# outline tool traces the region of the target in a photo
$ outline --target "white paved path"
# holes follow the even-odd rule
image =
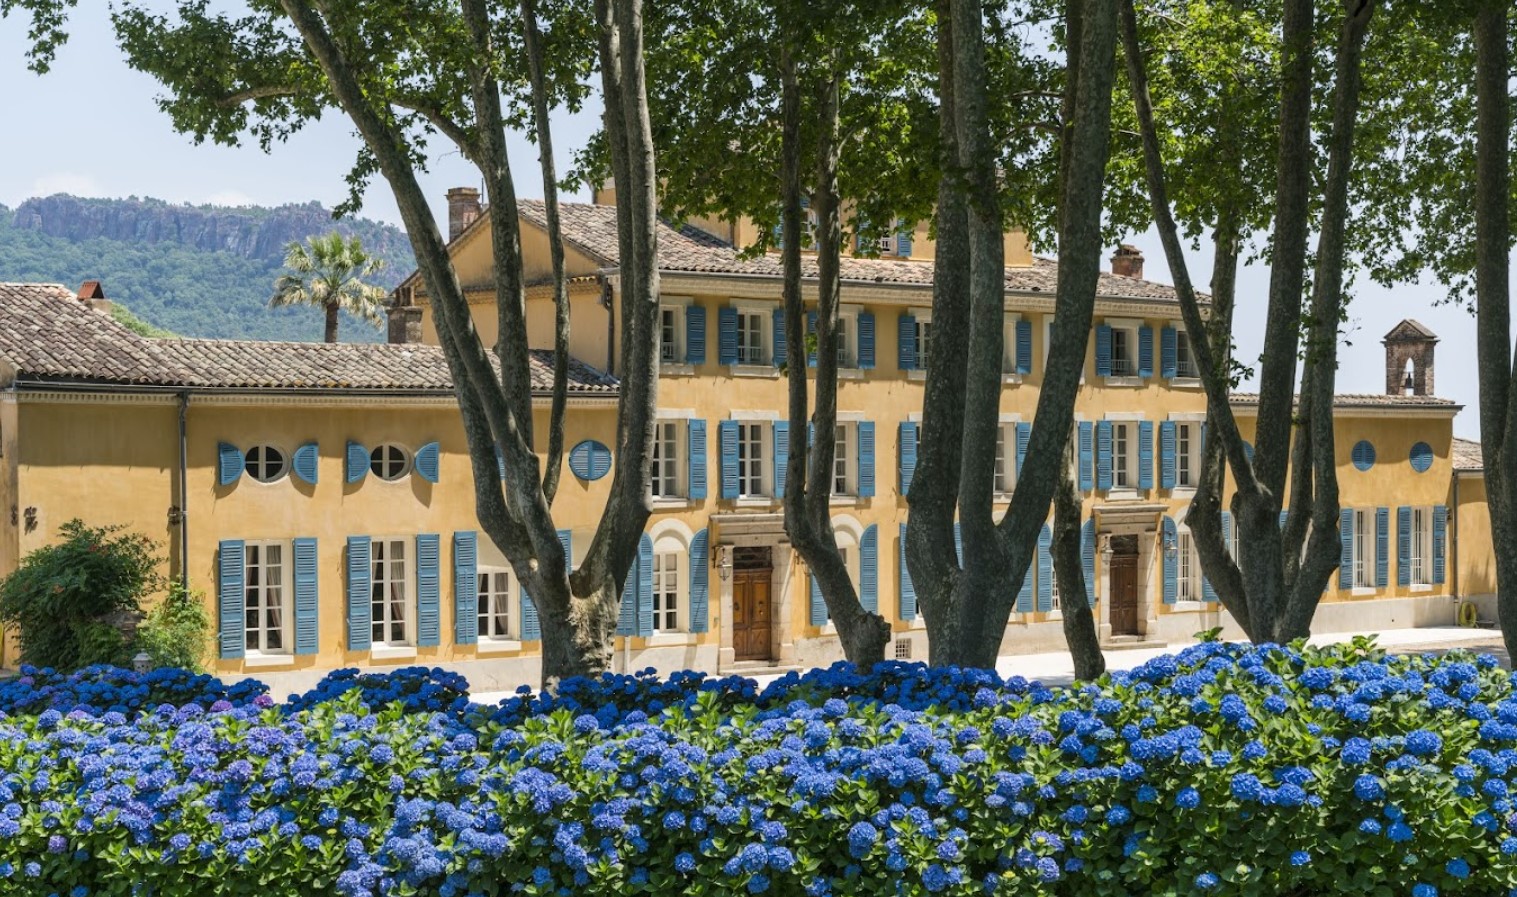
[[[1447,627],[1390,630],[1376,635],[1379,645],[1394,652],[1403,652],[1408,648],[1429,649],[1500,645],[1500,632],[1490,629]],[[1068,652],[1045,653],[1003,656],[997,663],[997,671],[1003,676],[1017,675],[1051,684],[1065,684],[1073,681],[1073,664]],[[1180,651],[1188,643],[1176,643],[1163,648],[1106,651],[1107,667],[1112,670],[1130,669],[1156,657]],[[1345,642],[1362,633],[1345,632],[1341,633],[1325,633],[1312,636],[1311,643],[1321,645]],[[493,704],[509,696],[512,692],[483,692],[471,696],[476,703]],[[751,677],[762,686],[775,679],[778,675],[762,675]]]

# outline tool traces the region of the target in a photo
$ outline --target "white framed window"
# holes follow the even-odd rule
[[[1125,327],[1112,326],[1111,331],[1111,375],[1117,377],[1129,377],[1137,375],[1136,338],[1135,332]]]
[[[683,308],[675,305],[661,305],[659,315],[659,357],[662,364],[670,364],[683,363],[685,358],[683,325]]]
[[[1203,601],[1201,570],[1198,553],[1188,528],[1181,528],[1177,535],[1177,600],[1183,602]]]
[[[1050,566],[1049,588],[1050,596],[1050,611],[1056,613],[1061,612],[1061,596],[1057,571],[1055,566]]]
[[[288,550],[285,543],[277,541],[245,542],[244,551],[245,630],[245,648],[251,654],[289,654],[292,645],[289,578],[286,569]]]
[[[248,450],[244,459],[244,468],[246,473],[255,480],[262,483],[272,483],[282,478],[288,470],[288,461],[283,451],[271,445],[255,445]]]
[[[1193,488],[1198,485],[1200,472],[1200,423],[1187,421],[1178,421],[1175,426],[1176,446],[1176,487]]]
[[[684,443],[687,424],[684,420],[660,420],[655,423],[650,482],[652,496],[656,499],[684,498],[685,493],[685,479],[683,474],[685,460]]]
[[[1188,331],[1182,326],[1176,328],[1176,343],[1177,347],[1176,368],[1176,377],[1183,379],[1194,379],[1200,376],[1191,349]]]
[[[371,639],[374,645],[397,646],[410,646],[412,625],[408,539],[374,538],[371,543]]]
[[[745,365],[764,365],[770,363],[770,346],[768,335],[770,314],[760,310],[739,308],[737,312],[737,333],[738,363]]]
[[[1017,325],[1019,317],[1015,315],[1009,315],[1005,317],[1003,328],[1003,360],[1002,371],[1003,375],[1012,375],[1017,373]]]
[[[656,550],[654,554],[652,604],[654,633],[663,633],[681,631],[682,604],[681,583],[685,562],[681,560],[686,552],[680,550]],[[664,542],[658,548],[663,549],[672,542]]]
[[[1433,554],[1432,535],[1432,509],[1427,507],[1413,507],[1411,511],[1412,523],[1410,541],[1410,586],[1428,586],[1432,584],[1432,558]]]
[[[1124,421],[1114,421],[1112,425],[1112,457],[1113,489],[1131,489],[1137,487],[1136,462],[1132,456],[1136,448],[1136,424]]]
[[[401,446],[394,444],[381,444],[370,451],[370,469],[373,474],[383,480],[394,481],[401,479],[409,473],[411,466],[411,457],[409,452]]]
[[[1356,509],[1351,512],[1353,530],[1351,540],[1353,559],[1353,575],[1352,580],[1354,588],[1375,588],[1376,558],[1375,513],[1373,509]]]
[[[931,332],[932,324],[930,311],[926,309],[912,309],[915,318],[914,335],[915,362],[917,370],[926,370],[931,346]]]
[[[1003,422],[998,426],[996,439],[995,452],[994,493],[1001,495],[1008,495],[1014,491],[1016,483],[1015,452],[1016,438],[1016,424]]]
[[[879,237],[877,245],[878,251],[881,255],[895,254],[896,250],[896,237],[892,234],[887,234]]]
[[[858,309],[853,307],[845,307],[840,309],[837,327],[837,364],[840,369],[849,369],[856,368],[858,363],[857,340],[857,329]]]
[[[738,423],[737,455],[738,498],[768,497],[768,474],[769,454],[767,446],[771,431],[771,424],[764,422],[751,421]]]
[[[843,422],[836,425],[834,433],[833,496],[851,496],[857,494],[856,463],[856,424]]]
[[[509,569],[501,567],[480,567],[477,572],[478,636],[481,641],[508,640],[515,634],[512,622],[512,597],[514,593],[514,579]]]

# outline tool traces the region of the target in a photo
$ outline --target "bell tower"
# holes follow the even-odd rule
[[[1424,325],[1414,319],[1404,319],[1382,339],[1386,349],[1386,394],[1394,395],[1430,396],[1434,394],[1434,354],[1439,338]]]

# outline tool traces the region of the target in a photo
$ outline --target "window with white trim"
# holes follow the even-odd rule
[[[771,425],[765,422],[738,422],[737,456],[738,498],[769,497],[768,479],[769,453],[767,447],[770,437]]]
[[[1175,438],[1176,487],[1193,488],[1198,485],[1200,469],[1200,423],[1179,420],[1175,425]]]
[[[1013,492],[1016,484],[1015,452],[1016,438],[1016,423],[1002,423],[998,426],[995,446],[994,493],[1001,495],[1007,495]]]
[[[670,364],[683,363],[685,359],[683,348],[684,336],[682,324],[683,308],[679,306],[662,305],[659,314],[659,356],[661,364]]]
[[[832,494],[836,496],[851,496],[857,494],[855,454],[856,444],[856,425],[852,423],[840,423],[835,427],[834,444],[833,483]]]
[[[1017,316],[1009,315],[1005,317],[1003,328],[1003,374],[1017,374]]]
[[[1176,582],[1176,595],[1178,601],[1187,602],[1203,600],[1201,569],[1198,552],[1188,528],[1180,528],[1177,533]]]
[[[654,554],[652,604],[654,633],[663,633],[681,631],[681,585],[682,557],[685,553],[682,546],[672,550],[665,547],[677,543],[662,540]]]
[[[1136,435],[1137,425],[1131,422],[1115,421],[1112,425],[1112,457],[1113,489],[1131,489],[1137,486],[1136,466]]]
[[[256,481],[263,483],[275,482],[284,476],[288,468],[287,458],[281,450],[271,445],[257,445],[248,449],[244,461],[245,472]]]
[[[837,343],[837,364],[840,369],[851,369],[857,367],[857,309],[844,308],[840,311],[836,329]]]
[[[927,368],[931,344],[931,316],[924,310],[914,310],[915,316],[915,354],[916,368],[923,371]]]
[[[248,653],[267,654],[289,654],[291,649],[290,627],[292,617],[289,606],[291,597],[286,570],[287,547],[282,541],[245,542],[244,551],[245,630],[245,646]]]
[[[1432,535],[1432,509],[1428,507],[1415,507],[1411,509],[1412,521],[1410,543],[1410,586],[1427,586],[1432,584],[1432,558],[1433,554]]]
[[[1050,566],[1050,610],[1053,612],[1061,612],[1061,599],[1059,581],[1056,568]]]
[[[1137,358],[1137,328],[1117,325],[1111,325],[1111,377],[1131,377],[1138,375]]]
[[[371,543],[371,640],[376,645],[411,645],[410,581],[407,546],[407,539],[375,539]]]
[[[514,584],[512,574],[508,568],[480,567],[477,572],[477,592],[478,636],[481,641],[506,640],[513,636],[511,605]]]
[[[1176,377],[1184,379],[1192,379],[1200,377],[1191,349],[1188,331],[1182,327],[1176,327],[1176,343],[1177,347],[1176,368]]]
[[[1351,543],[1353,570],[1352,582],[1354,588],[1375,588],[1376,550],[1375,513],[1373,509],[1354,509],[1351,513],[1352,528]]]
[[[764,365],[770,363],[770,346],[767,336],[768,326],[766,319],[770,315],[758,310],[748,310],[740,308],[737,311],[737,344],[739,364],[750,365]]]
[[[660,420],[655,423],[650,476],[651,495],[656,499],[672,499],[685,497],[684,456],[684,445],[687,423],[682,420]]]

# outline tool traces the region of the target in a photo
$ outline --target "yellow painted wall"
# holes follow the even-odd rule
[[[1457,589],[1460,596],[1493,595],[1497,588],[1497,573],[1484,477],[1477,474],[1460,476],[1457,482],[1457,504],[1451,495],[1450,504],[1455,506],[1456,519],[1453,524],[1458,538],[1457,568]]]

